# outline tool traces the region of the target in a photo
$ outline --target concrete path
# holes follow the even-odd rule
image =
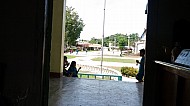
[[[71,54],[67,53],[65,54],[68,55],[73,55],[78,57],[71,59],[67,59],[70,61],[77,61],[78,64],[89,65],[97,66],[101,66],[101,61],[93,61],[91,60],[92,58],[101,57],[101,53],[100,51],[97,51],[93,52],[87,52],[89,53],[83,52],[79,52],[77,56],[75,52]],[[121,57],[119,56],[119,52],[115,52],[113,55],[112,52],[107,51],[109,52],[104,52],[104,56],[102,57],[107,58],[116,58],[125,59],[129,59],[140,60],[140,57],[139,56],[131,57],[132,56],[128,57]],[[138,65],[131,63],[123,63],[113,62],[109,62],[103,61],[102,65],[105,66],[115,66],[120,67],[127,66],[131,67],[138,68]]]
[[[128,82],[121,81],[101,80],[85,79],[77,78],[65,77],[61,77],[63,78],[58,78],[50,79],[50,83],[49,100],[49,105],[47,106],[142,106],[143,96],[143,89],[144,83],[140,83]]]

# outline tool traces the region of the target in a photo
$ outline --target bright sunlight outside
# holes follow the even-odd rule
[[[135,76],[137,73],[139,67],[140,66],[136,64],[136,60],[140,60],[141,58],[139,55],[139,50],[145,48],[146,36],[146,25],[147,15],[145,12],[148,0],[85,0],[67,0],[66,2],[67,12],[66,25],[65,50],[65,54],[68,58],[69,62],[73,61],[77,61],[77,68],[81,67],[80,74],[90,74],[115,75],[122,76],[124,81],[131,81],[136,82]]]
[[[141,35],[146,27],[146,21],[147,17],[145,13],[146,8],[147,0],[119,0],[119,3],[118,0],[108,0],[106,1],[105,12],[105,36],[109,36],[118,33],[126,34],[137,33]],[[72,6],[78,14],[80,18],[84,21],[85,25],[84,29],[83,30],[80,35],[80,38],[85,40],[89,40],[93,37],[100,38],[102,38],[103,23],[104,7],[104,0],[67,0],[67,6]]]

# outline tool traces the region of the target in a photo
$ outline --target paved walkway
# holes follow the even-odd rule
[[[83,52],[79,52],[77,56],[75,53],[69,54],[70,53],[66,53],[66,55],[74,55],[78,57],[71,59],[67,59],[70,61],[77,61],[78,64],[89,65],[97,66],[101,66],[101,61],[93,61],[91,60],[92,58],[101,57],[101,55],[100,51],[97,51],[93,52],[87,52],[89,53]],[[115,66],[119,67],[128,66],[136,68],[138,68],[138,65],[131,63],[125,63],[113,62],[109,62],[103,61],[102,65],[105,66]],[[132,59],[136,60],[138,59],[139,61],[140,57],[139,56],[129,57],[120,57],[118,53],[120,52],[115,52],[114,54],[110,54],[113,52],[105,52],[104,56],[102,57],[109,58],[115,58],[128,59]]]
[[[50,79],[49,101],[49,106],[142,106],[143,94],[143,87],[144,83],[136,83],[132,82],[104,80],[85,79],[68,77],[64,77],[60,78],[54,78]]]

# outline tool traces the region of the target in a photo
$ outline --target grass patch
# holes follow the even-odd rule
[[[103,58],[103,61],[110,62],[114,62],[127,63],[136,63],[136,60],[132,59],[127,59],[113,58]],[[94,61],[101,61],[101,57],[98,57],[96,58],[91,59]]]
[[[70,55],[64,55],[68,57],[66,58],[69,59],[76,58],[76,56]]]

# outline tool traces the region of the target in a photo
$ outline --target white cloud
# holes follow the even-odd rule
[[[126,34],[135,33],[139,33],[139,35],[141,35],[146,27],[146,24],[147,16],[145,13],[146,6],[147,2],[147,0],[106,0],[105,17],[105,21],[104,34],[105,36],[109,36],[118,33]],[[93,37],[100,38],[102,37],[103,33],[103,24],[104,6],[104,0],[67,0],[66,5],[74,7],[77,12],[78,12],[80,19],[81,17],[86,25],[81,33],[81,39],[88,39],[88,40]]]

